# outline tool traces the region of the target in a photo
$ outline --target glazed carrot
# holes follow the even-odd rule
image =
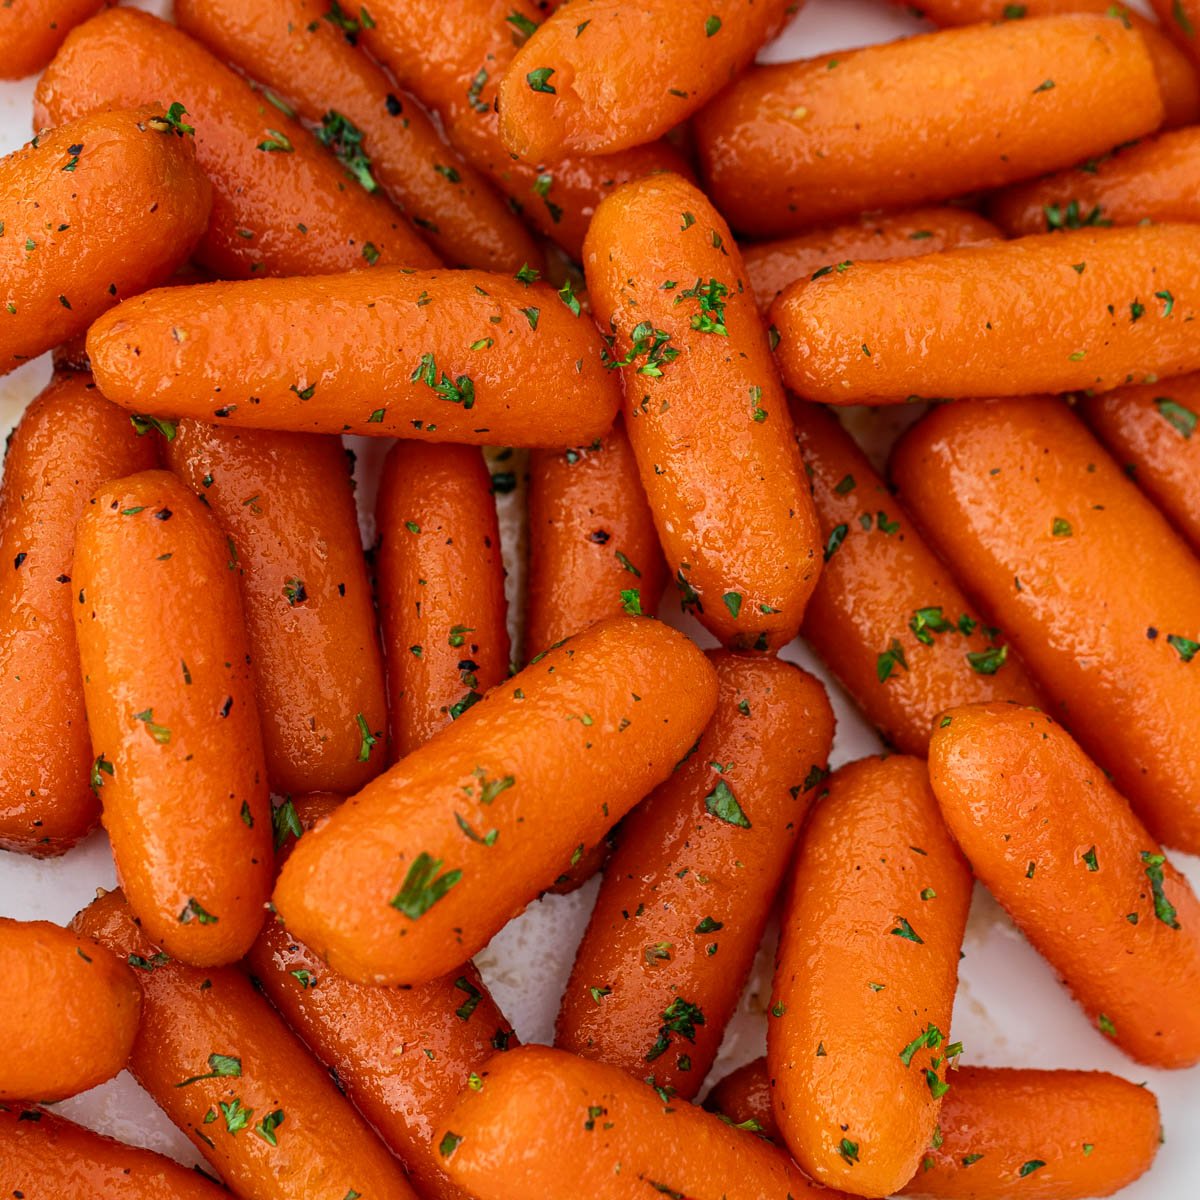
[[[0,1065],[0,1101],[19,1099],[60,1100],[93,1087],[116,1075],[126,1064],[138,1027],[141,994],[127,967],[102,946],[47,921],[24,922],[0,917],[0,1011],[5,1012],[5,1031],[14,1050]]]
[[[921,759],[894,757],[865,759],[837,770],[813,808],[801,845],[783,915],[768,1029],[768,1065],[774,1081],[774,1109],[780,1131],[796,1161],[819,1183],[850,1188],[856,1195],[882,1197],[898,1189],[912,1176],[935,1133],[942,1095],[953,1086],[950,1069],[961,1048],[947,1037],[957,983],[958,962],[971,893],[971,873],[945,830]]]
[[[945,207],[912,210],[901,214],[864,216],[852,223],[820,229],[772,242],[757,243],[742,247],[748,281],[760,310],[766,311],[779,293],[790,284],[802,278],[857,262],[899,259],[922,256],[957,246],[997,240],[1001,234],[988,220],[968,209]]]
[[[286,1020],[322,1062],[336,1074],[349,1097],[405,1165],[420,1194],[430,1200],[464,1200],[465,1194],[447,1178],[432,1140],[435,1125],[478,1069],[497,1051],[516,1043],[515,1035],[472,964],[416,988],[380,987],[353,983],[333,971],[275,921],[269,921],[246,959],[249,973]],[[340,803],[337,797],[308,796],[294,802],[297,823],[306,830]]]
[[[362,551],[349,467],[339,440],[320,436],[225,428],[183,420],[166,446],[167,465],[204,501],[233,545],[256,687],[268,782],[279,793],[297,793],[312,789],[355,791],[384,768],[385,752],[374,748],[386,725],[384,677],[370,584]]]
[[[777,236],[874,208],[911,206],[1025,179],[1106,151],[1114,144],[1149,133],[1161,125],[1164,108],[1143,38],[1117,21],[1094,15],[1068,15],[942,31],[803,62],[753,67],[695,117],[700,162],[709,195],[735,228],[760,236]]]
[[[173,131],[159,107],[136,111],[95,114],[42,134],[0,162],[0,275],[3,279],[4,320],[0,324],[0,374],[78,334],[118,300],[164,281],[186,257],[205,229],[210,207],[210,188],[198,165],[191,137]]]
[[[306,1200],[315,1196],[340,1198],[356,1191],[364,1200],[416,1200],[400,1167],[329,1078],[237,967],[198,969],[171,959],[143,933],[119,890],[102,896],[76,916],[73,925],[133,964],[143,993],[142,1025],[129,1063],[132,1074],[238,1195],[246,1200]]]
[[[851,694],[888,743],[907,754],[926,755],[934,716],[955,705],[994,698],[1036,704],[1039,697],[1024,668],[994,630],[985,624],[859,448],[831,414],[812,404],[797,401],[792,407],[799,448],[808,470],[825,540],[826,563],[805,614],[803,636]]]
[[[593,444],[562,450],[535,451],[530,457],[528,490],[529,546],[524,645],[527,658],[605,616],[626,611],[655,615],[666,583],[664,562],[629,440],[620,419],[609,432]]]
[[[1198,48],[1197,34],[1200,29],[1200,4],[1195,0],[1149,0],[1150,5],[1158,17],[1164,30],[1178,46],[1182,48],[1194,62],[1200,62],[1200,48]]]
[[[490,473],[479,449],[470,446],[424,445],[397,441],[385,460],[376,506],[377,547],[376,552],[377,592],[387,663],[391,761],[405,757],[509,676],[509,638],[499,529]]]
[[[775,1120],[772,1099],[772,1084],[767,1067],[767,1059],[763,1056],[746,1063],[725,1075],[710,1090],[703,1104],[707,1110],[728,1118],[732,1124],[757,1132],[777,1143],[781,1140]]]
[[[234,961],[248,949],[261,925],[270,888],[270,806],[251,666],[237,584],[235,551],[192,491],[166,471],[148,471],[106,484],[88,503],[77,528],[71,586],[88,721],[95,760],[92,771],[119,874],[146,932],[171,954],[202,966]]]
[[[719,681],[718,706],[694,753],[623,822],[557,1016],[555,1045],[573,1053],[619,1066],[640,1080],[650,1075],[672,1094],[689,1100],[698,1092],[712,1064],[751,967],[811,796],[811,790],[825,777],[835,720],[822,684],[801,669],[776,659],[740,658],[726,651],[709,652]]]
[[[1196,553],[1200,556],[1200,436],[1196,436],[1200,417],[1200,376],[1183,376],[1165,385],[1148,385],[1120,389],[1102,396],[1079,398],[1079,413],[1125,471],[1168,519]]]
[[[535,161],[571,153],[604,154],[651,142],[684,121],[745,69],[757,53],[801,6],[804,0],[763,0],[751,6],[737,0],[706,0],[681,5],[670,0],[591,0],[582,28],[579,10],[561,9],[547,18],[517,52],[499,85],[500,129],[506,145],[518,157]]]
[[[93,1132],[43,1108],[0,1107],[0,1194],[32,1200],[159,1200],[166,1195],[179,1200],[221,1200],[229,1194],[204,1176],[152,1151],[123,1144]]]
[[[793,639],[819,570],[819,529],[767,335],[746,284],[743,263],[724,221],[700,191],[677,175],[660,175],[625,186],[603,203],[588,233],[584,264],[597,322],[611,332],[608,364],[619,369],[624,385],[626,427],[667,562],[681,589],[683,602],[720,641],[737,649],[772,650]]]
[[[71,566],[75,526],[91,494],[108,480],[156,465],[154,440],[137,436],[127,413],[103,400],[87,375],[61,375],[29,405],[10,438],[0,490],[0,610],[6,624],[0,636],[0,848],[44,856],[62,854],[93,827],[100,816],[100,801],[89,785],[92,757],[75,636]]]
[[[521,45],[543,16],[532,0],[458,0],[451,14],[441,0],[373,0],[368,28],[353,20],[339,22],[349,35],[354,35],[439,117],[452,143],[476,169],[488,175],[536,229],[578,258],[589,221],[603,197],[624,182],[661,170],[687,171],[681,156],[663,141],[608,155],[557,159],[536,165],[515,160],[502,141],[496,109],[499,84]]]
[[[1012,236],[1060,229],[1107,225],[1135,225],[1144,221],[1167,222],[1193,222],[1200,219],[1200,167],[1196,166],[1200,149],[1200,128],[1174,130],[1120,149],[1100,160],[1065,170],[1041,180],[1008,189],[994,197],[989,208],[998,223]]]
[[[929,777],[947,825],[980,879],[1060,976],[1101,1033],[1138,1061],[1160,1067],[1185,1067],[1200,1061],[1200,1011],[1194,1001],[1200,982],[1200,901],[1103,773],[1053,719],[1036,709],[991,703],[954,709],[940,719],[930,744]]]
[[[785,289],[769,314],[779,334],[779,361],[785,383],[807,399],[837,404],[899,402],[920,397],[970,397],[1090,389],[1102,391],[1150,377],[1163,378],[1200,369],[1200,346],[1191,333],[1191,319],[1200,296],[1196,262],[1200,249],[1200,230],[1186,224],[1125,229],[1085,229],[947,251],[908,262],[866,263]]]
[[[479,1200],[523,1200],[534,1195],[549,1200],[570,1200],[584,1194],[592,1200],[627,1200],[631,1196],[686,1196],[690,1200],[797,1200],[844,1200],[842,1193],[815,1188],[777,1147],[731,1128],[717,1118],[625,1074],[620,1069],[541,1046],[527,1046],[493,1058],[481,1072],[482,1088],[465,1090],[435,1136],[449,1175]]]
[[[294,106],[303,120],[319,128],[318,136],[338,155],[351,178],[371,192],[378,188],[402,211],[448,265],[514,271],[526,263],[540,267],[542,253],[517,216],[483,178],[450,147],[411,93],[397,95],[386,75],[346,39],[326,0],[255,0],[249,4],[226,0],[180,0],[174,11],[179,25],[221,59],[233,63]]]
[[[90,17],[102,7],[108,0],[23,0],[0,8],[0,45],[3,49],[3,60],[0,64],[0,79],[15,80],[36,73],[46,66],[71,28]]]
[[[609,429],[619,402],[619,383],[602,366],[603,344],[591,321],[573,313],[548,286],[483,272],[374,271],[318,278],[297,278],[162,289],[144,294],[91,327],[87,347],[100,387],[109,398],[128,407],[240,426],[520,446],[583,443]]]
[[[937,551],[967,586],[986,617],[1001,613],[1012,643],[1052,701],[1050,707],[1104,766],[1158,839],[1184,850],[1200,851],[1200,761],[1188,749],[1200,736],[1200,563],[1064,404],[1046,400],[1026,399],[940,406],[900,441],[892,456],[892,471],[903,501]]]
[[[281,873],[273,902],[288,928],[342,974],[362,982],[421,983],[446,973],[465,961],[555,878],[579,844],[591,845],[666,776],[699,734],[717,701],[715,671],[682,634],[646,619],[612,618],[599,622],[526,668],[341,807],[325,824],[302,839]]]
[[[186,123],[195,128],[196,159],[213,183],[213,216],[196,252],[200,262],[221,277],[333,273],[374,264],[431,267],[436,257],[383,198],[349,185],[341,166],[295,121],[185,34],[150,14],[122,7],[105,11],[72,32],[39,82],[35,100],[36,124],[59,124],[95,110],[175,99],[187,108]]]

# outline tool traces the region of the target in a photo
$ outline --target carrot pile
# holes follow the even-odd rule
[[[66,925],[0,916],[0,1195],[23,1200],[310,1200],[806,1200],[911,1195],[956,1200],[1081,1200],[1118,1191],[1151,1168],[1163,1136],[1154,1093],[1110,1072],[1017,1066],[977,1065],[954,1016],[973,887],[986,888],[1072,996],[1097,1048],[1159,1070],[1200,1065],[1200,902],[1172,854],[1200,851],[1200,2],[1155,0],[1156,17],[1104,0],[926,0],[924,33],[795,62],[755,63],[804,0],[372,0],[178,0],[173,21],[91,0],[32,0],[0,9],[1,77],[37,74],[34,139],[0,161],[0,375],[53,350],[54,376],[9,434],[0,488],[0,850],[74,865],[73,848],[102,824],[119,879]],[[582,941],[544,946],[565,979],[552,1046],[521,1043],[475,957],[533,902],[599,875]],[[102,1136],[48,1108],[128,1071],[189,1140],[205,1170]],[[727,1074],[721,1046],[775,914],[780,928],[762,1036]],[[790,660],[800,638],[883,740],[887,753],[845,762],[827,684]],[[916,412],[882,464],[860,411],[904,405]],[[497,497],[523,524],[517,580]],[[366,435],[373,469],[358,470],[344,435]]]

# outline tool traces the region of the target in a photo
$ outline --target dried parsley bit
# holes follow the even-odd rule
[[[729,336],[725,320],[725,299],[728,295],[729,289],[725,284],[711,277],[706,285],[698,278],[694,286],[676,296],[674,302],[676,306],[686,299],[697,299],[701,311],[691,317],[691,327],[697,331],[722,336]]]
[[[322,17],[343,32],[346,41],[356,46],[359,33],[365,29],[369,30],[375,27],[375,22],[367,10],[365,6],[360,7],[358,19],[349,16],[341,7],[337,0],[330,0],[330,8]]]
[[[657,378],[663,374],[662,367],[674,361],[681,351],[667,345],[671,336],[663,330],[654,329],[650,322],[644,321],[636,325],[630,335],[631,347],[624,357],[618,360],[612,357],[608,350],[602,350],[601,361],[607,370],[631,365],[643,354],[647,361],[637,368],[637,373]]]
[[[527,73],[526,78],[528,85],[532,91],[549,94],[556,94],[556,88],[548,82],[550,78],[555,72],[555,68],[542,67]]]
[[[514,27],[513,43],[519,47],[523,45],[538,28],[538,24],[514,9],[505,19],[506,23]]]
[[[294,153],[294,146],[287,134],[277,130],[268,128],[267,132],[268,136],[255,147],[262,152]]]
[[[182,1088],[203,1080],[231,1077],[240,1077],[242,1073],[242,1066],[240,1058],[233,1056],[213,1053],[208,1056],[207,1061],[210,1070],[206,1073],[196,1075],[175,1084],[175,1088]]]
[[[130,954],[127,959],[128,964],[132,967],[151,973],[160,966],[165,965],[171,961],[168,955],[161,951],[148,958],[135,954]]]
[[[140,437],[153,430],[158,431],[169,443],[175,439],[177,431],[176,422],[152,416],[134,413],[129,417],[136,434]]]
[[[362,147],[363,133],[359,128],[341,113],[331,109],[323,116],[321,126],[314,130],[315,136],[334,153],[349,174],[368,192],[375,192],[379,186],[371,171],[371,160]]]
[[[263,1140],[273,1147],[278,1145],[275,1131],[284,1123],[285,1115],[283,1109],[277,1109],[268,1114],[254,1126],[253,1132]]]
[[[650,1062],[661,1056],[670,1046],[670,1036],[674,1034],[690,1042],[695,1043],[696,1028],[705,1025],[705,1017],[700,1007],[691,1003],[680,996],[676,997],[661,1014],[663,1023],[660,1027],[656,1041],[645,1056],[645,1061]]]
[[[410,382],[423,382],[442,399],[452,403],[461,404],[465,410],[470,410],[475,404],[475,393],[473,381],[469,376],[461,375],[453,380],[443,371],[439,382],[435,356],[431,353],[425,353],[421,357],[417,366],[410,377]]]
[[[462,879],[462,869],[453,869],[438,875],[444,860],[434,858],[423,851],[417,855],[407,873],[400,890],[389,903],[411,920],[417,920],[446,895]]]
[[[93,790],[98,794],[104,785],[104,780],[101,773],[105,773],[113,778],[115,771],[113,764],[107,760],[103,753],[95,759],[90,772],[90,784]]]
[[[372,749],[383,737],[382,733],[377,731],[373,733],[362,713],[357,713],[356,722],[360,735],[360,746],[357,758],[357,762],[365,762],[369,759]]]
[[[859,1144],[847,1138],[842,1138],[836,1149],[839,1154],[848,1164],[853,1165],[859,1162]]]
[[[741,807],[735,795],[723,779],[717,781],[715,788],[705,797],[705,807],[708,812],[723,822],[742,828],[752,828],[751,822]]]
[[[1154,401],[1159,414],[1179,432],[1185,439],[1190,439],[1195,431],[1200,420],[1195,412],[1174,400],[1168,397],[1157,397]]]
[[[1106,227],[1112,225],[1112,221],[1101,217],[1102,209],[1099,204],[1086,213],[1082,215],[1078,199],[1073,199],[1064,206],[1053,204],[1042,206],[1048,230],[1077,229],[1088,227]]]
[[[924,944],[923,940],[915,931],[907,919],[899,915],[895,917],[897,923],[897,927],[890,930],[891,934],[911,941],[918,944]]]
[[[179,923],[188,924],[194,919],[201,925],[218,924],[219,918],[206,911],[195,898],[190,898],[178,918]]]
[[[1200,650],[1200,643],[1184,636],[1175,634],[1169,634],[1166,639],[1167,644],[1173,648],[1183,662],[1190,663]]]
[[[1166,860],[1163,854],[1142,851],[1141,857],[1146,875],[1151,884],[1156,919],[1176,930],[1181,928],[1175,907],[1166,896],[1164,885],[1164,867]]]
[[[463,1140],[463,1137],[451,1131],[447,1131],[439,1143],[438,1149],[439,1153],[442,1157],[451,1157]]]
[[[143,722],[146,726],[147,730],[156,742],[161,745],[169,744],[171,737],[171,730],[153,721],[153,708],[149,708],[133,715],[132,720]]]
[[[885,683],[893,674],[897,665],[907,671],[908,666],[903,649],[898,639],[893,638],[889,648],[877,656],[877,678],[880,683]]]
[[[182,117],[187,113],[186,109],[180,102],[175,102],[170,105],[165,114],[149,118],[146,125],[154,131],[162,133],[174,133],[178,136],[195,135],[195,130],[193,126],[182,121]]]
[[[277,851],[289,835],[300,838],[304,831],[295,809],[293,800],[289,797],[272,810],[272,821],[274,832],[274,846]]]

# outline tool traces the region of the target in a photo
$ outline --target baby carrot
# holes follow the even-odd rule
[[[196,253],[200,262],[221,277],[332,273],[375,264],[428,268],[438,259],[384,199],[349,185],[342,168],[293,118],[178,29],[147,13],[123,7],[106,10],[72,32],[39,82],[35,100],[36,124],[60,124],[99,109],[137,105],[164,98],[181,102],[187,115],[178,119],[195,129],[196,158],[213,183],[213,215]]]
[[[141,998],[139,989],[126,966],[96,942],[46,921],[23,922],[0,917],[0,1009],[5,1015],[5,1032],[15,1050],[0,1063],[0,1101],[19,1099],[60,1100],[102,1083],[124,1069],[137,1031]]]
[[[1025,179],[1109,150],[1112,145],[1149,133],[1161,125],[1164,108],[1144,39],[1118,21],[1095,15],[1065,15],[942,31],[808,61],[751,68],[695,117],[697,144],[708,193],[737,230],[760,236],[776,236],[874,208],[912,206]]]
[[[380,271],[330,276],[213,284],[157,290],[136,298],[91,328],[87,349],[104,395],[125,407],[239,426],[520,446],[574,444],[599,436],[610,427],[619,403],[619,383],[602,366],[603,344],[592,322],[576,314],[546,285],[483,272]]]
[[[1200,983],[1200,902],[1104,774],[1054,720],[1038,710],[1008,703],[955,708],[941,718],[930,742],[929,775],[946,823],[980,879],[1060,976],[1100,1031],[1136,1060],[1159,1067],[1185,1067],[1200,1061],[1200,1010],[1194,1002]]]
[[[319,1065],[285,1026],[237,967],[202,969],[178,963],[149,941],[119,890],[105,894],[76,916],[73,926],[96,939],[135,966],[143,995],[142,1022],[129,1065],[132,1074],[238,1195],[246,1200],[305,1200],[358,1194],[364,1200],[417,1200],[400,1167]]]
[[[372,750],[386,723],[384,676],[371,591],[362,550],[349,468],[340,440],[321,436],[226,428],[188,420],[179,423],[166,446],[167,465],[206,503],[232,545],[254,671],[268,780],[275,792],[290,793],[314,789],[356,791],[384,767],[385,754]]]
[[[530,457],[528,490],[529,544],[524,646],[527,658],[607,615],[627,611],[655,615],[666,582],[665,565],[635,460],[621,419],[593,444],[562,450],[535,451]]]
[[[746,1063],[727,1074],[712,1087],[703,1103],[706,1109],[729,1119],[732,1124],[763,1135],[773,1141],[781,1140],[775,1120],[772,1099],[772,1082],[769,1075],[765,1055]]]
[[[386,653],[392,762],[408,755],[507,678],[510,660],[504,568],[490,474],[480,450],[471,446],[415,444],[397,441],[385,460],[376,506],[377,548],[376,552],[377,594]]]
[[[714,0],[682,5],[670,0],[592,0],[582,27],[579,12],[564,8],[549,16],[516,52],[499,86],[500,131],[509,150],[526,161],[572,154],[604,154],[651,142],[686,120],[709,99],[737,77],[802,4],[803,0],[763,0],[751,5],[732,0]]]
[[[1092,389],[1100,391],[1153,377],[1163,378],[1200,369],[1200,345],[1190,332],[1195,308],[1200,301],[1200,229],[1185,224],[1121,229],[1084,229],[946,251],[908,262],[866,263],[785,289],[769,313],[779,335],[779,359],[784,381],[807,399],[836,404],[900,402],[920,397],[969,397]]]
[[[802,634],[892,746],[907,754],[926,755],[934,717],[952,705],[994,699],[1036,703],[1038,696],[1023,667],[994,629],[982,622],[949,572],[917,531],[909,517],[836,418],[818,406],[797,401],[792,407],[799,448],[808,470],[825,540],[825,565],[805,614]]]
[[[273,899],[288,929],[345,976],[364,982],[421,983],[447,973],[472,955],[558,875],[578,845],[590,846],[666,776],[703,729],[716,704],[716,673],[702,654],[681,634],[647,619],[609,618],[546,653],[341,807],[326,823],[303,838],[282,871]]]
[[[986,618],[1002,613],[1007,635],[1052,702],[1050,707],[1110,773],[1157,839],[1192,852],[1200,850],[1200,759],[1190,751],[1200,734],[1200,563],[1064,404],[1042,398],[940,405],[902,439],[892,454],[892,472],[904,502],[936,550],[970,589]]]
[[[384,72],[347,40],[326,0],[180,0],[174,11],[178,25],[223,60],[234,63],[295,106],[302,120],[319,129],[316,135],[338,155],[348,175],[369,191],[380,189],[404,214],[448,265],[514,271],[526,263],[541,266],[541,251],[518,217],[484,179],[451,148],[414,97],[393,87]]]
[[[761,311],[766,312],[778,294],[791,283],[819,272],[848,269],[855,262],[912,258],[963,245],[998,240],[1001,234],[988,220],[968,209],[946,207],[918,209],[898,214],[863,216],[853,223],[823,228],[771,242],[765,242],[743,246],[743,255],[750,288]]]
[[[146,933],[173,955],[202,966],[240,959],[257,934],[270,888],[270,806],[251,666],[236,578],[236,552],[192,491],[166,471],[148,471],[107,484],[93,496],[78,524],[71,584],[88,721],[95,760],[92,773],[120,877]]]
[[[436,1142],[451,1177],[479,1200],[573,1200],[583,1194],[594,1200],[626,1200],[633,1195],[687,1196],[688,1200],[844,1200],[843,1193],[814,1187],[779,1149],[685,1102],[672,1102],[668,1092],[627,1076],[621,1069],[541,1046],[527,1046],[493,1058],[479,1073],[483,1086],[463,1091],[455,1108],[440,1123]]]
[[[1163,28],[1173,41],[1185,51],[1193,61],[1200,62],[1200,45],[1197,40],[1197,35],[1200,30],[1200,4],[1195,0],[1149,0],[1150,5],[1158,17]]]
[[[742,260],[724,221],[701,192],[681,177],[667,173],[627,185],[603,203],[589,231],[583,259],[597,321],[611,332],[608,365],[619,369],[624,385],[626,427],[670,570],[675,573],[684,602],[721,642],[739,649],[772,650],[793,639],[819,571],[819,528],[767,335],[746,284]]]
[[[74,26],[89,18],[101,8],[107,0],[22,0],[21,4],[12,3],[0,7],[0,42],[5,52],[0,66],[0,78],[11,80],[21,79],[42,70],[52,58],[62,41]]]
[[[774,1110],[781,1133],[797,1162],[820,1183],[850,1187],[856,1195],[882,1198],[912,1177],[935,1132],[942,1097],[952,1086],[950,1068],[962,1045],[947,1043],[961,947],[971,893],[971,874],[945,829],[921,759],[894,757],[865,759],[837,770],[814,806],[800,848],[783,916],[768,1029],[768,1065],[774,1081]]]
[[[708,1073],[748,975],[814,788],[824,777],[834,729],[834,716],[820,681],[779,659],[741,658],[726,651],[709,652],[719,683],[717,708],[694,753],[623,822],[564,995],[557,1022],[555,1045],[576,1054],[619,1066],[640,1080],[649,1075],[672,1094],[692,1099]]]
[[[61,854],[92,828],[100,815],[99,798],[88,784],[92,759],[75,636],[71,566],[76,522],[93,492],[109,480],[157,465],[154,440],[137,436],[127,413],[103,399],[87,375],[66,374],[58,376],[26,409],[9,442],[0,491],[0,608],[4,623],[0,638],[0,848],[44,856]]]
[[[4,309],[0,329],[0,374],[9,370],[85,330],[94,319],[125,297],[161,283],[185,259],[205,229],[210,207],[210,187],[197,162],[192,137],[172,129],[161,108],[94,114],[41,134],[21,149],[0,160],[0,275],[3,279]]]
[[[1192,128],[1165,133],[1119,149],[1098,161],[1071,168],[1032,183],[1015,186],[993,198],[990,209],[997,222],[1012,236],[1062,229],[1110,225],[1135,225],[1144,221],[1192,223],[1200,219],[1200,129]]]
[[[1175,527],[1196,554],[1200,556],[1200,436],[1196,436],[1200,418],[1200,375],[1178,377],[1166,385],[1146,385],[1121,389],[1099,396],[1080,398],[1078,410],[1092,430],[1126,472]]]
[[[94,1132],[43,1108],[0,1106],[0,1194],[32,1200],[160,1200],[167,1195],[175,1200],[228,1200],[228,1193],[202,1174],[155,1152],[123,1144]]]

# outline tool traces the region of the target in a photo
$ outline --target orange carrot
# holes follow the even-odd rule
[[[978,876],[1070,989],[1099,1031],[1136,1060],[1159,1067],[1185,1067],[1200,1061],[1200,1010],[1194,1000],[1200,985],[1200,901],[1106,777],[1062,728],[1040,710],[992,703],[954,709],[940,719],[930,745],[929,776],[947,824]]]
[[[781,1141],[774,1114],[772,1099],[772,1082],[769,1075],[766,1057],[763,1056],[746,1063],[725,1075],[710,1090],[704,1102],[705,1109],[729,1119],[731,1123],[749,1131],[761,1133],[772,1141]]]
[[[475,447],[397,442],[385,461],[376,505],[378,598],[387,660],[392,762],[408,755],[509,676],[509,638],[499,529],[490,475],[481,452]]]
[[[146,932],[171,954],[200,966],[240,959],[255,938],[270,888],[270,806],[251,666],[236,578],[236,553],[191,490],[167,472],[148,471],[107,484],[90,500],[77,529],[71,584],[88,720],[95,760],[92,771],[119,874]]]
[[[108,0],[22,0],[21,4],[13,3],[0,7],[0,43],[3,47],[4,56],[0,71],[0,78],[13,81],[34,74],[46,66],[71,28],[90,17],[105,4]]]

